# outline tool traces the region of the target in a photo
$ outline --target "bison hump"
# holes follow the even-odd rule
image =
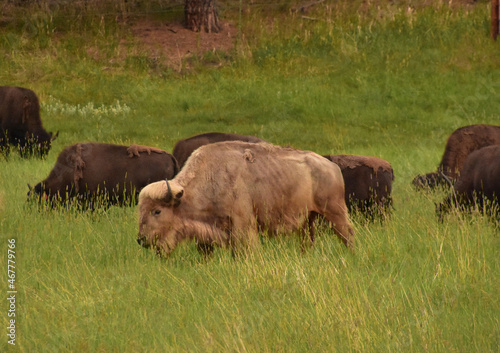
[[[329,159],[338,164],[341,169],[348,168],[353,169],[361,166],[365,166],[370,168],[376,172],[380,169],[387,171],[392,171],[392,168],[389,162],[378,157],[355,155],[331,155]]]

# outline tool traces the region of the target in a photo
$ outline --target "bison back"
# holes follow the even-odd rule
[[[376,171],[366,166],[360,166],[355,168],[347,168],[342,170],[345,183],[346,202],[347,201],[355,203],[358,201],[372,201],[376,203],[380,203],[384,200],[390,198],[392,189],[393,174],[389,171],[380,169]]]
[[[325,155],[324,157],[337,164],[341,169],[345,184],[345,195],[346,203],[350,210],[357,208],[366,209],[369,213],[372,204],[379,204],[385,206],[389,206],[391,202],[392,183],[394,179],[394,172],[389,162],[377,157],[353,155]]]
[[[117,194],[124,193],[132,193],[134,189],[138,191],[148,184],[155,181],[174,178],[175,172],[175,164],[171,155],[167,153],[141,153],[139,157],[130,157],[127,151],[127,146],[91,143],[82,144],[81,156],[85,166],[83,170],[82,177],[79,181],[79,188],[86,188],[90,191],[95,192],[98,190],[116,190]]]
[[[227,217],[251,215],[256,218],[259,225],[271,231],[290,231],[298,228],[303,223],[309,212],[324,214],[334,208],[336,213],[346,216],[347,210],[344,199],[344,182],[339,168],[316,154],[267,144],[256,144],[240,142],[222,142],[201,147],[195,152],[175,179],[185,190],[185,198],[189,198],[196,203],[198,208],[206,209],[222,218]]]
[[[112,203],[121,203],[138,193],[143,187],[155,181],[173,178],[177,170],[175,160],[172,155],[166,152],[162,153],[142,153],[138,156],[130,157],[126,146],[96,143],[80,143],[65,148],[58,157],[56,164],[49,175],[42,183],[45,190],[50,191],[49,195],[54,196],[58,194],[62,196],[69,192],[69,196],[79,195],[84,198],[98,196],[103,194]]]

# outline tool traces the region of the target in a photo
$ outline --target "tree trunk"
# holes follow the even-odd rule
[[[500,11],[499,0],[492,0],[491,3],[491,37],[495,40],[496,40],[498,35],[499,35],[499,13]]]
[[[185,13],[186,27],[194,31],[199,31],[203,29],[208,33],[215,32],[219,32],[220,28],[217,12],[215,4],[215,0],[185,0]]]

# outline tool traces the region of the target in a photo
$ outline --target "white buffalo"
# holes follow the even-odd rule
[[[258,243],[258,231],[270,234],[286,233],[298,230],[306,234],[308,229],[310,238],[314,242],[314,220],[318,214],[323,215],[332,225],[335,232],[347,247],[353,247],[353,230],[350,222],[344,197],[344,182],[339,166],[312,152],[281,147],[265,143],[249,143],[237,141],[227,141],[202,146],[193,153],[180,173],[173,180],[156,182],[144,187],[139,196],[139,226],[138,243],[146,247],[154,247],[160,253],[166,255],[173,251],[179,242],[189,239],[196,241],[200,250],[211,250],[213,245],[230,245],[234,251],[251,247]]]

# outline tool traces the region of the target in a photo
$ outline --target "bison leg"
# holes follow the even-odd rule
[[[198,252],[206,258],[210,257],[213,253],[214,249],[214,247],[212,244],[202,243],[197,243],[197,248]]]
[[[231,238],[231,245],[233,253],[233,256],[237,257],[242,254],[245,254],[252,250],[257,249],[260,245],[259,235],[257,229],[248,229],[246,230],[238,230],[233,232]]]
[[[347,247],[352,249],[354,245],[354,231],[350,222],[347,215],[347,211],[343,213],[326,211],[324,214],[325,218],[331,223],[334,230],[337,235],[340,239]]]
[[[8,142],[7,137],[2,134],[4,133],[0,131],[0,153],[1,153],[7,158],[10,151]]]
[[[256,220],[254,218],[250,221],[246,220],[242,217],[233,217],[232,220],[232,229],[230,239],[230,244],[234,255],[236,256],[249,250],[258,248],[260,244],[258,229]]]
[[[308,224],[309,236],[312,244],[315,240],[315,224],[314,224],[319,214],[316,212],[311,212],[309,215],[308,220]]]
[[[452,196],[448,196],[444,201],[439,204],[436,204],[436,214],[439,223],[443,223],[444,219],[446,215],[450,210],[452,206],[453,198]]]
[[[310,246],[309,247],[313,245],[315,240],[315,222],[319,214],[316,212],[310,212],[310,213],[301,231],[302,235],[301,250],[305,251],[307,246]]]
[[[465,197],[456,193],[457,192],[453,192],[444,199],[442,203],[436,205],[436,213],[439,223],[443,223],[446,215],[452,211],[458,209],[464,210],[471,203],[469,202],[470,198],[469,197]]]

